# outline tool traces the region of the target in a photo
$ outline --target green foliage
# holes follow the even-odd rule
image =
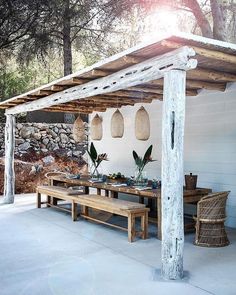
[[[94,170],[92,174],[94,174],[95,171],[97,171],[97,169],[103,160],[107,161],[108,159],[107,160],[107,155],[106,153],[98,154],[96,149],[93,143],[93,141],[90,146],[90,149],[87,150],[89,156],[93,164],[94,168]]]
[[[153,146],[151,145],[146,151],[143,158],[138,155],[134,150],[133,153],[133,157],[136,165],[140,173],[141,172],[142,172],[145,166],[150,162],[156,161],[151,158],[152,150]]]
[[[96,149],[93,143],[93,141],[90,146],[90,150],[87,151],[90,157],[91,161],[95,164],[96,164],[96,159],[97,161],[98,155]]]
[[[9,70],[5,68],[5,69],[1,71],[0,76],[0,94],[1,100],[4,100],[8,98],[16,95],[25,91],[30,83],[32,78],[32,72],[31,70],[27,68],[19,70],[20,71],[14,70]]]

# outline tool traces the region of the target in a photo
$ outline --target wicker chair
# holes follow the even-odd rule
[[[196,222],[196,233],[195,240],[194,244],[199,246],[208,247],[221,247],[229,245],[229,241],[226,233],[224,224],[226,217],[225,210],[226,202],[229,192],[219,192],[210,194],[204,197],[198,202],[197,207],[197,216],[193,218]]]

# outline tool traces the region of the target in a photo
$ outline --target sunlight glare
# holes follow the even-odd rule
[[[147,42],[145,41],[150,41],[159,37],[160,38],[168,34],[174,34],[178,32],[178,18],[177,14],[172,11],[164,9],[162,9],[155,12],[152,12],[145,20],[145,25],[147,29],[146,34],[142,37],[142,41]]]

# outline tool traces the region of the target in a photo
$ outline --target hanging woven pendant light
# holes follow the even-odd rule
[[[102,124],[102,119],[97,113],[93,119],[92,118],[90,130],[90,135],[92,140],[101,140],[103,135]]]
[[[78,116],[74,123],[72,133],[73,133],[73,137],[75,141],[75,142],[80,143],[78,142],[83,142],[85,139],[85,132],[84,123],[82,119]]]
[[[149,116],[145,108],[142,106],[137,112],[135,118],[135,133],[136,137],[138,140],[142,140],[144,141],[149,139],[150,135],[150,121]]]
[[[112,116],[111,121],[111,136],[114,138],[122,138],[124,133],[124,120],[123,116],[119,110],[117,109]]]

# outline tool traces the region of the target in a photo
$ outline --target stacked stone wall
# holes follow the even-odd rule
[[[34,123],[17,123],[15,133],[15,155],[20,157],[28,153],[33,151],[39,154],[48,154],[52,152],[58,153],[62,152],[63,156],[80,158],[83,157],[87,148],[87,132],[88,127],[85,121],[85,136],[84,141],[80,143],[76,143],[73,137],[72,130],[73,124],[58,123],[54,124]],[[5,147],[4,142],[4,134],[5,124],[0,124],[0,155],[4,155],[4,151]]]

